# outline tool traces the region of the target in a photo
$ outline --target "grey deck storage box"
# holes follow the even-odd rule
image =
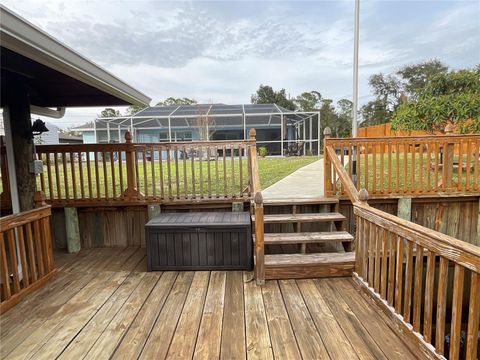
[[[161,270],[225,270],[229,269],[250,270],[253,266],[253,257],[250,216],[248,212],[190,212],[188,213],[164,213],[152,219],[145,225],[146,237],[147,265],[148,271]]]

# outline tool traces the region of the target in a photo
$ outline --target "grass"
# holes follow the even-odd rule
[[[440,166],[436,173],[434,164],[435,158],[433,154],[428,158],[427,154],[410,154],[406,156],[403,154],[398,154],[392,153],[390,160],[388,154],[384,154],[382,164],[382,155],[376,154],[375,158],[372,154],[368,154],[367,158],[362,154],[360,157],[360,188],[366,188],[371,193],[378,193],[387,192],[388,188],[394,193],[410,192],[418,190],[422,192],[431,192],[444,182],[443,177],[443,170]],[[469,164],[470,170],[469,175],[464,168],[459,178],[459,171],[455,170],[452,175],[452,187],[457,188],[459,191],[473,189],[480,186],[475,183],[474,174],[474,167],[475,161],[471,155]],[[462,160],[462,164],[465,165],[467,160],[465,155]],[[454,156],[454,162],[458,163],[458,156]],[[368,166],[368,178],[366,179],[366,170]],[[346,165],[347,171],[350,166]],[[391,175],[388,175],[391,168]],[[341,185],[337,182],[337,187]]]
[[[169,170],[164,159],[161,165],[158,159],[152,162],[139,160],[137,166],[137,181],[139,190],[144,194],[150,196],[161,196],[163,184],[163,196],[181,197],[190,196],[216,196],[220,197],[226,194],[238,194],[248,186],[248,168],[247,159],[243,158],[240,169],[240,158],[227,158],[224,163],[221,158],[218,162],[212,161],[195,161],[178,159],[176,167],[173,158]],[[127,186],[126,163],[115,161],[112,168],[111,159],[106,159],[105,165],[100,158],[97,167],[92,159],[89,168],[84,160],[81,167],[78,161],[73,162],[73,172],[71,163],[67,161],[64,169],[62,160],[57,162],[57,168],[50,164],[51,176],[51,187],[54,198],[66,198],[68,193],[68,198],[113,198],[124,192]],[[317,156],[309,157],[267,158],[258,158],[260,180],[262,188],[266,188],[298,169],[319,159]],[[50,198],[49,176],[45,164],[43,177],[46,197]],[[40,190],[42,181],[39,176],[37,182]],[[80,172],[83,178],[83,196],[81,179]],[[91,181],[87,182],[89,169]],[[65,183],[65,174],[67,179]]]

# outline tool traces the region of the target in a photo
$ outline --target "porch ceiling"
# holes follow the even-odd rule
[[[73,106],[95,106],[141,104],[148,104],[151,99],[57,40],[3,6],[0,6],[2,21],[0,30],[1,38],[1,104],[5,104],[5,95],[10,87],[14,82],[23,81],[30,92],[30,100],[32,105],[48,107]]]

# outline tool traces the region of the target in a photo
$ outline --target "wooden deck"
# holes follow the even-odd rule
[[[151,359],[217,359],[267,359],[271,358],[286,359],[413,359],[417,358],[401,340],[393,324],[373,303],[362,296],[354,287],[351,279],[292,280],[268,281],[264,287],[256,286],[250,273],[234,272],[146,272],[145,250],[136,248],[102,248],[82,251],[77,255],[57,254],[58,276],[45,287],[32,294],[0,318],[2,359],[83,359],[132,359],[136,358]]]

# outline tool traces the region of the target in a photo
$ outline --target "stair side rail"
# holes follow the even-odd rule
[[[249,132],[250,144],[249,151],[251,182],[250,186],[253,197],[253,205],[255,217],[255,254],[254,275],[258,285],[263,285],[265,281],[264,244],[264,218],[263,197],[261,191],[261,186],[258,168],[258,161],[256,143],[256,131],[253,127]]]
[[[380,307],[396,324],[407,339],[417,346],[419,350],[426,358],[443,359],[447,356],[451,359],[463,358],[469,360],[477,359],[478,350],[478,336],[480,317],[480,248],[476,246],[379,210],[368,205],[368,194],[366,190],[357,191],[352,180],[339,159],[334,148],[325,140],[325,163],[331,166],[330,177],[325,177],[325,190],[334,188],[337,175],[342,188],[354,206],[355,224],[355,270],[353,277],[358,288],[374,300]],[[450,313],[447,313],[447,304],[451,304]]]

